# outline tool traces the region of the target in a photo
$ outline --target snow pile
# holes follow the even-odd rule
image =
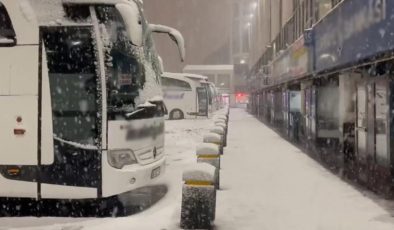
[[[0,44],[7,44],[14,43],[14,40],[12,39],[4,38],[0,37]]]
[[[115,6],[121,15],[126,26],[126,28],[129,38],[133,44],[137,46],[141,46],[143,43],[143,36],[142,25],[138,23],[140,19],[140,13],[136,4],[131,4],[119,3],[115,5]]]
[[[215,176],[215,172],[216,168],[213,166],[209,164],[205,163],[197,163],[199,164],[194,164],[184,171],[182,177],[184,182],[185,181],[199,181],[210,182],[214,182]]]
[[[219,146],[215,144],[209,143],[203,143],[197,146],[196,154],[199,156],[202,155],[219,155]]]
[[[146,102],[137,106],[139,108],[149,108],[157,106],[147,101]]]
[[[163,100],[163,96],[159,95],[158,95],[156,96],[155,96],[148,100],[150,102],[163,102],[164,98]]]
[[[68,141],[58,137],[55,135],[54,134],[54,139],[60,142],[77,148],[87,150],[98,150],[98,147],[94,145],[88,144],[83,144],[71,141]]]

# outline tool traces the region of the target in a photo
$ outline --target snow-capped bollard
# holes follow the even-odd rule
[[[215,133],[221,136],[222,142],[223,147],[226,146],[225,140],[226,138],[225,133],[225,129],[223,127],[219,126],[214,126],[214,127],[210,129],[211,134],[212,133]]]
[[[226,124],[221,120],[218,120],[214,122],[214,125],[217,126],[222,127],[224,129],[223,142],[223,146],[226,147],[227,145],[227,138],[228,128]]]
[[[225,120],[229,119],[227,117],[227,115],[223,114],[218,114],[214,116],[214,119],[218,120],[222,119]]]
[[[215,122],[214,123],[215,125],[221,123],[225,125],[226,125],[225,121],[221,119],[217,119],[213,121]]]
[[[196,154],[197,156],[197,162],[200,163],[207,163],[215,167],[216,168],[215,173],[215,177],[214,184],[216,189],[220,189],[220,152],[219,148],[220,147],[215,144],[209,143],[204,143],[197,146]]]
[[[183,179],[184,183],[182,193],[181,221],[180,225],[182,229],[210,229],[212,223],[215,218],[216,204],[216,190],[214,186],[215,167],[206,163],[198,163],[183,172]]]
[[[202,163],[207,163],[217,168],[218,169],[220,169],[220,150],[218,145],[211,143],[203,143],[199,145],[198,144],[196,151],[197,158],[197,162]]]
[[[228,119],[226,115],[218,115],[216,116],[215,116],[214,120],[217,121],[221,121],[219,120],[223,121],[227,126],[228,124]]]
[[[223,152],[223,141],[222,137],[218,134],[214,133],[207,133],[209,134],[205,134],[203,138],[203,143],[211,143],[215,144],[219,146],[219,152],[222,156]]]

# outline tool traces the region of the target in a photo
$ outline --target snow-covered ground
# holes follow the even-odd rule
[[[330,173],[295,147],[283,140],[279,136],[241,109],[234,109],[231,113],[228,144],[222,159],[221,182],[222,189],[217,193],[217,212],[215,225],[216,229],[231,230],[265,230],[326,230],[367,230],[394,229],[393,210],[386,210],[381,203],[388,204],[377,198],[371,199],[367,196]],[[0,229],[37,229],[49,230],[112,229],[165,230],[179,229],[178,225],[180,216],[181,192],[181,184],[182,172],[196,161],[195,154],[196,145],[202,141],[202,137],[212,126],[212,120],[206,119],[173,121],[166,122],[166,137],[167,171],[160,183],[168,186],[168,191],[164,197],[153,206],[142,212],[128,217],[95,219],[96,218],[0,218]]]

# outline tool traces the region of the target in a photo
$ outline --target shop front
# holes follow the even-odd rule
[[[361,1],[356,0],[348,0],[344,2],[313,28],[314,44],[314,69],[318,76],[326,76],[337,75],[339,82],[338,98],[339,108],[338,125],[346,163],[355,165],[358,179],[378,191],[386,192],[391,189],[393,174],[394,157],[393,150],[393,112],[393,91],[394,63],[392,54],[394,47],[392,36],[394,32],[394,26],[391,15],[394,15],[394,1],[382,0]],[[351,135],[355,135],[354,154],[350,153],[352,147],[346,148],[346,137]],[[333,94],[329,94],[325,97],[333,98]],[[341,84],[347,86],[341,88]]]

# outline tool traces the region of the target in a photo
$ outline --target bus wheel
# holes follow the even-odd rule
[[[184,119],[184,115],[182,111],[178,109],[175,109],[171,111],[170,115],[170,119],[173,120],[179,120]]]

